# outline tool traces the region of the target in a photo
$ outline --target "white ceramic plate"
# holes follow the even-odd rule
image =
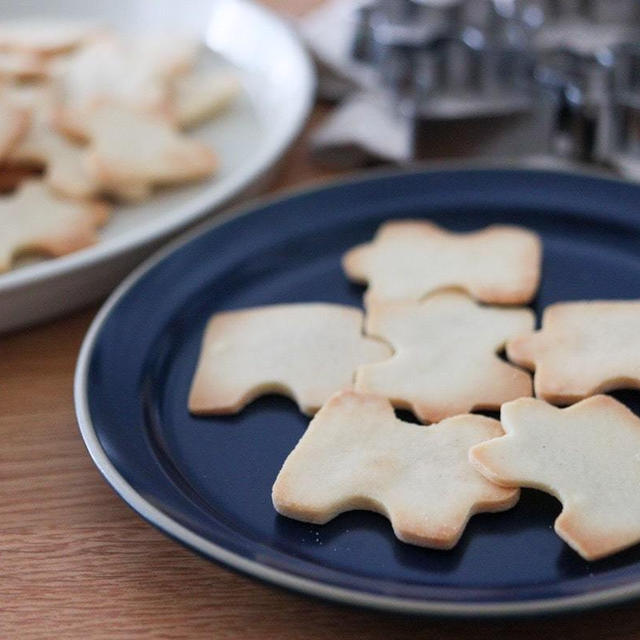
[[[0,332],[49,318],[103,297],[135,265],[171,235],[218,209],[262,182],[302,128],[311,107],[315,83],[314,73],[308,56],[293,31],[281,20],[263,8],[246,0],[96,0],[10,0],[2,3],[2,19],[33,15],[89,18],[122,31],[165,30],[200,34],[207,46],[203,64],[211,66],[223,65],[235,67],[243,86],[243,96],[223,116],[193,131],[192,135],[211,145],[220,157],[221,169],[215,177],[197,184],[160,191],[151,199],[139,205],[119,206],[95,246],[63,257],[24,265],[0,276]]]

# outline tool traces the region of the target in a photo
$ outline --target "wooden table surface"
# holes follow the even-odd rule
[[[74,367],[81,340],[96,311],[96,306],[47,324],[0,337],[0,640],[31,638],[312,638],[428,638],[432,639],[513,637],[532,638],[640,638],[640,605],[545,620],[490,622],[469,622],[408,618],[340,607],[282,591],[228,571],[189,552],[144,522],[110,489],[89,458],[78,431],[73,407],[72,386]],[[327,110],[318,106],[304,136],[288,156],[273,191],[311,180],[328,179],[333,173],[312,166],[306,154],[305,138]],[[274,8],[297,12],[314,4],[313,0],[270,0]]]

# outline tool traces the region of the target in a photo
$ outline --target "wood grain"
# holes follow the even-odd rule
[[[542,621],[460,622],[400,617],[335,606],[289,593],[245,578],[202,559],[165,537],[140,519],[112,492],[91,462],[78,433],[72,402],[73,373],[79,345],[95,312],[93,308],[42,326],[0,338],[0,640],[40,638],[202,638],[241,639],[409,638],[493,640],[497,637],[586,639],[602,637],[636,639],[640,636],[640,607],[635,606]],[[316,169],[309,163],[304,137],[288,156],[274,190],[307,181],[328,179],[335,173]],[[294,3],[271,0],[272,7],[298,11],[314,3],[310,0],[298,0]],[[325,108],[317,108],[307,132],[324,116]]]

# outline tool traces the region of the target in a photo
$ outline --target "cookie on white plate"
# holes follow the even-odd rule
[[[29,115],[27,110],[15,104],[1,96],[0,101],[0,160],[4,160],[26,132],[29,125]]]
[[[69,51],[91,40],[99,35],[101,30],[96,24],[78,20],[51,18],[22,18],[24,19],[6,20],[0,20],[0,50],[7,50],[36,53],[36,54],[51,55]]]
[[[58,105],[56,115],[56,125],[64,134],[81,139],[88,138],[89,118],[95,106],[101,103],[116,103],[136,111],[168,114],[169,104],[169,87],[167,79],[148,58],[136,55],[134,50],[115,37],[104,37],[74,53],[65,64],[56,82]]]
[[[460,288],[482,302],[501,304],[523,304],[529,302],[536,293],[540,279],[541,243],[538,234],[518,226],[494,225],[481,230],[467,233],[449,232],[428,221],[420,220],[388,221],[380,227],[373,241],[353,248],[343,256],[343,265],[346,275],[354,281],[370,285],[364,298],[367,304],[404,300],[418,300],[435,291],[447,288]]]
[[[497,354],[510,337],[534,328],[534,313],[530,309],[481,306],[463,293],[450,291],[433,294],[422,302],[402,302],[369,305],[365,326],[367,334],[387,341],[396,350],[391,358],[382,362],[363,365],[357,370],[355,389],[378,394],[390,399],[395,407],[410,409],[422,422],[432,422],[477,409],[498,409],[501,403],[532,394],[531,376],[526,372],[500,359]]]
[[[640,542],[640,419],[623,404],[608,396],[599,395],[584,400],[568,408],[560,409],[538,399],[524,398],[502,405],[501,420],[506,435],[477,445],[471,449],[470,460],[489,480],[507,487],[531,487],[545,491],[559,498],[563,508],[554,525],[556,533],[586,560],[597,560]]]
[[[29,112],[29,124],[25,133],[7,156],[7,162],[17,164],[44,168],[44,181],[58,192],[69,197],[87,199],[95,196],[100,192],[99,184],[90,176],[85,164],[85,148],[69,140],[54,128],[53,123],[55,99],[54,92],[47,83],[31,85],[11,86],[5,88],[2,94],[7,99]]]
[[[162,116],[137,111],[121,105],[105,103],[94,107],[88,120],[88,133],[90,140],[87,158],[87,166],[91,175],[107,189],[130,184],[147,186],[173,184],[197,180],[210,176],[217,170],[218,158],[208,146],[179,132]]]
[[[171,116],[171,83],[179,74],[186,73],[194,66],[200,46],[198,40],[187,36],[150,33],[133,38],[105,36],[73,54],[62,66],[57,81],[57,90],[60,103],[56,119],[57,126],[66,134],[82,139],[88,136],[88,118],[97,103],[116,103],[133,110]]]
[[[389,519],[397,538],[411,544],[448,550],[457,543],[469,519],[474,513],[504,511],[518,502],[518,489],[506,489],[486,480],[468,461],[468,450],[474,445],[503,434],[499,421],[476,415],[461,415],[427,427],[397,420],[390,402],[377,396],[348,391],[337,393],[321,408],[296,446],[286,460],[273,486],[272,496],[274,507],[282,515],[307,522],[323,524],[345,511],[363,509],[381,513]]]
[[[239,94],[240,84],[236,75],[228,71],[196,71],[176,78],[172,86],[172,101],[171,112],[177,124],[182,128],[192,127],[218,114],[227,108]]]
[[[625,301],[594,301],[557,303],[546,308],[543,315],[542,327],[539,331],[526,333],[507,342],[507,353],[510,360],[534,371],[534,386],[536,395],[554,404],[565,405],[597,393],[620,388],[640,388],[640,300]]]
[[[94,244],[97,240],[97,228],[106,222],[109,210],[103,203],[84,201],[75,201],[61,198],[52,192],[44,182],[37,180],[27,180],[21,184],[16,193],[0,199],[0,272],[8,270],[16,256],[27,251],[43,253],[53,256],[60,256]]]
[[[0,80],[5,81],[31,81],[43,78],[48,74],[48,65],[45,59],[40,56],[31,53],[15,51],[0,51]]]
[[[189,395],[189,409],[195,414],[220,414],[237,412],[258,396],[270,393],[280,393],[291,397],[305,414],[313,414],[335,391],[352,386],[354,374],[358,365],[387,358],[392,353],[388,345],[362,335],[363,314],[358,308],[326,303],[299,303],[274,305],[217,313],[209,321],[204,335],[198,364]]]

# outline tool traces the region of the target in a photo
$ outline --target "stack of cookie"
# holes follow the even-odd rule
[[[49,20],[38,21],[0,22],[0,171],[2,190],[18,190],[0,201],[0,272],[9,268],[13,257],[28,250],[58,255],[95,243],[97,228],[107,220],[108,207],[104,201],[139,201],[149,197],[156,186],[182,183],[212,175],[218,163],[213,151],[183,131],[215,115],[231,101],[239,89],[237,79],[227,72],[197,67],[201,47],[194,38],[162,34],[120,35],[94,25],[78,22]],[[38,170],[42,177],[36,177],[31,170]]]
[[[640,542],[640,419],[614,398],[597,394],[620,387],[640,387],[640,301],[558,303],[544,310],[542,330],[534,331],[535,315],[525,306],[536,294],[541,274],[541,243],[537,235],[519,227],[495,226],[469,234],[450,233],[426,221],[394,221],[383,224],[373,242],[349,250],[342,262],[348,278],[370,285],[365,295],[366,318],[358,308],[320,303],[281,305],[214,314],[207,327],[189,399],[190,410],[197,414],[234,413],[263,393],[280,393],[293,397],[302,411],[315,417],[280,471],[271,493],[276,511],[286,516],[321,525],[346,510],[367,509],[387,515],[399,540],[442,550],[456,545],[472,513],[510,509],[518,500],[520,487],[540,488],[558,496],[564,507],[555,524],[556,532],[585,559],[595,560]],[[398,420],[393,408],[410,409],[425,426]],[[501,421],[469,412],[501,409]],[[553,405],[575,404],[563,410]]]

